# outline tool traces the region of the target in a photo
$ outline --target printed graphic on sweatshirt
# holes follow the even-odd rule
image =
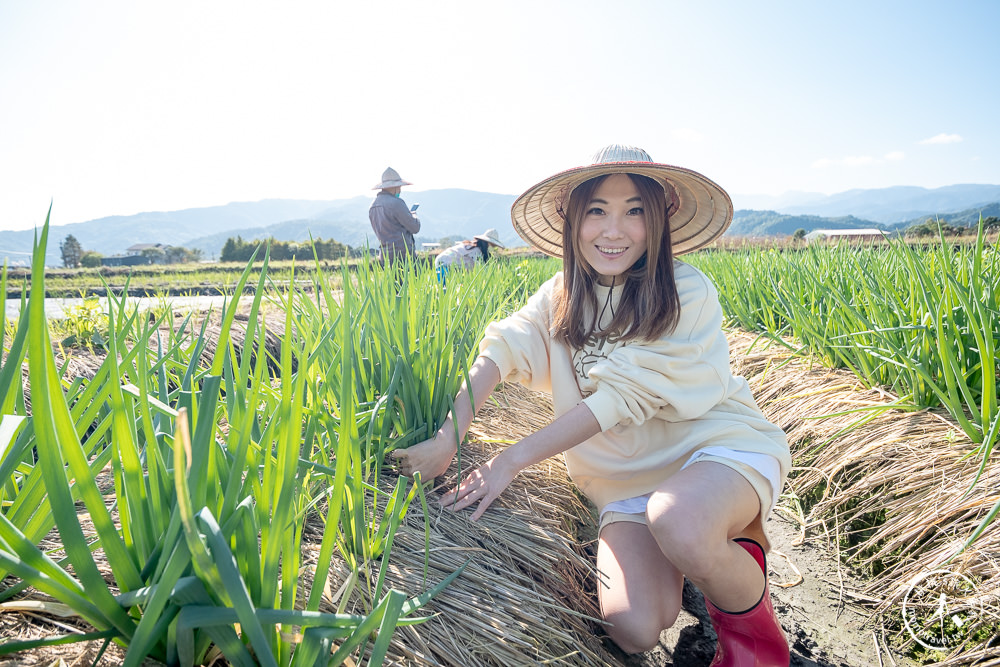
[[[596,389],[596,385],[589,377],[590,369],[596,364],[608,358],[608,356],[622,345],[621,337],[617,335],[605,336],[593,333],[586,341],[583,348],[576,351],[573,356],[574,367],[581,392],[584,397],[590,396]]]

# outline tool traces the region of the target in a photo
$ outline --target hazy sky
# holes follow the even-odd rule
[[[1000,183],[1000,1],[939,2],[870,0],[753,2],[624,0],[256,2],[0,0],[0,229],[24,229],[42,223],[51,201],[53,225],[110,216],[277,198],[332,199],[369,194],[386,166],[395,167],[418,190],[458,187],[514,195],[556,171],[586,163],[598,148],[611,142],[641,145],[657,160],[698,170],[727,189],[740,209],[740,195],[804,191],[828,193],[900,185],[935,187],[960,183]]]

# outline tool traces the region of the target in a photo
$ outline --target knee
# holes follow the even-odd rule
[[[626,600],[613,597],[601,597],[601,612],[609,637],[626,653],[639,653],[651,650],[658,644],[661,632],[674,624],[679,614],[681,592],[679,584],[675,596],[668,591],[662,591],[651,599],[637,599],[633,598]]]
[[[699,522],[689,511],[678,506],[674,498],[665,493],[654,493],[647,506],[647,521],[651,532],[663,553],[672,564],[686,576],[697,582],[710,575],[722,555],[713,547],[724,546],[726,540],[721,540],[717,546],[703,522]]]
[[[654,493],[647,503],[646,518],[651,532],[663,552],[675,565],[679,565],[675,557],[696,551],[702,538],[700,522],[669,493]]]
[[[654,649],[658,644],[661,631],[672,625],[673,621],[666,624],[658,623],[652,614],[643,616],[627,612],[605,614],[604,620],[608,623],[606,627],[609,637],[625,652],[631,654],[640,653]]]

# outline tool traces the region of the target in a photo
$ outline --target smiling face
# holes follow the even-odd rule
[[[647,252],[647,230],[645,209],[638,189],[629,176],[624,174],[614,174],[606,177],[594,191],[589,201],[584,204],[584,211],[577,238],[580,257],[598,274],[598,282],[603,285],[613,285],[617,277],[625,273]]]

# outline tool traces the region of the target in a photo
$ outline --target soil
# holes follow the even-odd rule
[[[799,526],[776,513],[767,525],[773,548],[769,558],[771,600],[791,646],[791,667],[849,667],[890,666],[907,667],[921,664],[888,648],[887,631],[872,622],[870,615],[858,603],[861,586],[858,580],[842,566],[822,536],[808,537],[802,542]],[[685,583],[683,610],[676,624],[661,635],[660,644],[655,650],[631,657],[620,653],[621,664],[627,667],[704,667],[710,664],[715,650],[716,640],[701,593],[694,587]]]

